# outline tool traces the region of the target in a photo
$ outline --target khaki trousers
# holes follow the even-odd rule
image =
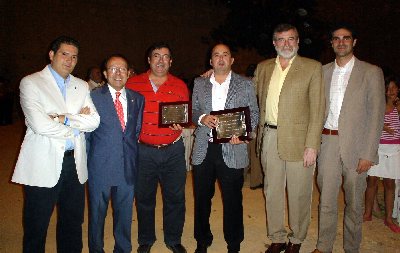
[[[339,154],[339,140],[338,136],[332,135],[322,135],[322,139],[321,152],[318,159],[318,173],[317,180],[318,186],[321,191],[319,209],[319,233],[317,247],[321,252],[332,252],[333,246],[337,232],[338,210],[337,200],[339,191],[342,184],[342,175],[343,177],[343,187],[345,194],[344,233],[343,245],[346,253],[359,252],[362,234],[362,228],[364,208],[364,195],[366,187],[366,181],[367,173],[358,174],[355,168],[348,168],[344,166]]]
[[[290,241],[295,244],[302,243],[306,237],[308,228],[310,223],[313,180],[313,175],[315,166],[307,167],[303,167],[303,161],[289,162],[280,159],[277,148],[277,130],[266,128],[264,130],[261,160],[265,175],[264,184],[264,192],[266,200],[267,221],[268,237],[275,243],[282,243],[286,241],[287,234]],[[288,201],[289,223],[290,230],[289,235],[285,228],[285,187],[287,191]]]
[[[263,175],[262,170],[260,157],[258,156],[257,155],[257,147],[256,140],[252,140],[249,144],[250,167],[250,187],[255,187],[260,186],[263,182]]]

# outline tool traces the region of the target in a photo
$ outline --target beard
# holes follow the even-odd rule
[[[279,49],[276,45],[275,47],[276,51],[279,56],[286,59],[290,59],[294,57],[296,54],[297,56],[298,48],[299,47],[293,47],[291,52],[289,48],[289,50],[283,50]]]
[[[345,50],[341,50],[334,48],[334,52],[337,56],[344,57],[349,55],[353,53],[353,49],[351,48],[345,48]]]

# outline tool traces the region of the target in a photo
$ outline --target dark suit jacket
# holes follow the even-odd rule
[[[361,61],[356,58],[354,64],[348,83],[343,100],[339,118],[339,139],[340,155],[345,166],[349,168],[357,168],[360,157],[378,164],[378,158],[377,151],[381,134],[383,127],[385,107],[385,96],[384,79],[382,71],[379,67],[375,66],[363,61]],[[334,61],[323,66],[324,80],[325,78],[326,105],[325,120],[327,118],[330,106],[330,89],[333,71],[335,66]]]
[[[229,109],[249,106],[252,130],[254,131],[258,123],[259,113],[253,82],[250,80],[232,72],[229,88],[225,105],[225,109]],[[212,110],[212,84],[209,78],[202,78],[200,77],[195,79],[192,100],[192,109],[193,113],[192,118],[194,124],[198,124],[199,117],[203,114],[209,114]],[[244,168],[248,165],[249,161],[248,157],[247,144],[241,144],[233,145],[225,142],[222,146],[222,153],[226,165],[231,168]],[[195,166],[201,164],[205,157],[207,152],[210,129],[206,126],[202,126],[198,125],[194,133],[195,139],[192,156],[192,162]]]
[[[91,92],[91,96],[94,104],[100,116],[100,125],[96,130],[87,135],[88,166],[89,182],[90,185],[115,186],[125,183],[129,185],[134,185],[137,171],[138,151],[138,139],[141,128],[143,108],[144,106],[144,97],[138,93],[126,88],[127,104],[127,121],[125,131],[122,130],[108,86],[108,84]]]

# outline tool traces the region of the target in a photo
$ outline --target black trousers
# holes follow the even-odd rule
[[[170,245],[180,244],[185,218],[185,213],[186,209],[185,204],[186,165],[184,154],[185,150],[183,142],[181,140],[172,145],[161,149],[157,149],[139,143],[139,166],[135,191],[135,195],[137,208],[138,228],[138,242],[140,245],[147,244],[151,245],[156,241],[155,228],[155,217],[156,197],[158,184],[160,183],[162,191],[163,201],[163,221],[164,241],[166,245]]]
[[[80,184],[77,175],[75,161],[73,155],[68,156],[64,156],[61,175],[57,184],[52,188],[29,186],[24,186],[25,199],[24,199],[23,222],[24,226],[23,253],[44,253],[47,231],[50,219],[55,206],[57,205],[58,209],[56,236],[58,253],[77,253],[82,251],[82,226],[84,215],[85,197],[84,184]]]
[[[224,162],[222,154],[222,145],[209,143],[206,157],[202,163],[193,167],[194,183],[195,209],[194,234],[198,244],[204,244],[211,245],[213,237],[210,227],[209,219],[211,210],[211,201],[215,192],[215,183],[217,179],[221,189],[223,205],[223,228],[225,241],[227,242],[229,250],[240,251],[240,244],[244,238],[243,212],[242,199],[242,190],[244,178],[243,175],[243,168],[239,169],[229,168]]]

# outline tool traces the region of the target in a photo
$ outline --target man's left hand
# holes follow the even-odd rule
[[[359,164],[358,162],[357,170],[356,170],[358,174],[360,174],[367,171],[371,168],[372,165],[373,167],[373,162],[372,162],[368,160],[363,159],[359,159]]]
[[[238,136],[233,135],[230,140],[229,143],[234,145],[239,144],[245,143],[247,144],[250,142],[246,141],[241,141]]]
[[[317,150],[312,148],[306,148],[304,152],[303,161],[303,165],[304,167],[308,167],[314,165],[316,161],[317,154]]]
[[[90,108],[87,106],[83,107],[80,111],[79,114],[83,114],[88,115],[90,114]]]
[[[174,124],[168,127],[172,130],[179,131],[183,129],[183,127],[179,124]]]

